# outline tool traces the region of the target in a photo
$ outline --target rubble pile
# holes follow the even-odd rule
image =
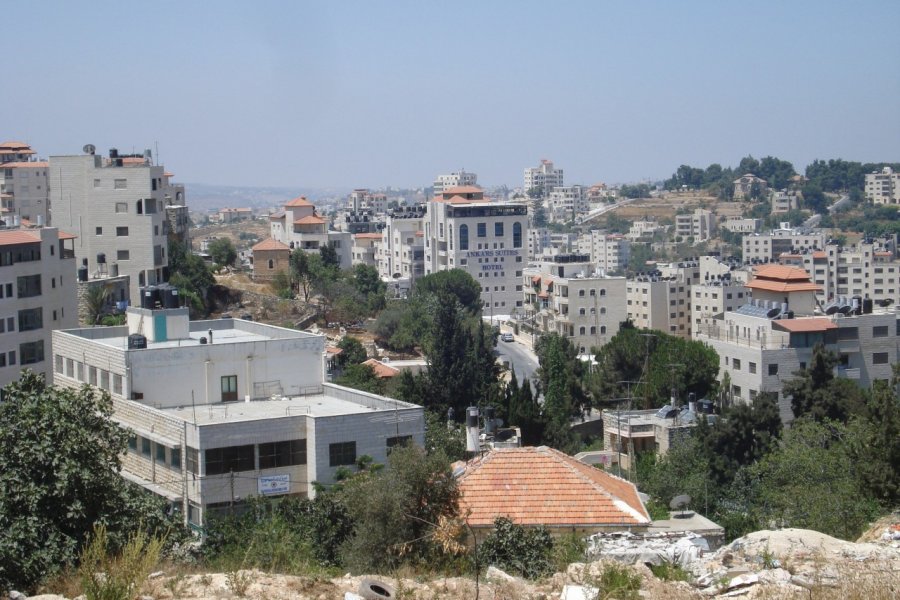
[[[671,564],[688,568],[710,552],[710,547],[706,539],[697,534],[689,532],[678,532],[639,534],[627,532],[596,533],[588,538],[587,557],[592,561],[600,558],[611,559],[630,565],[654,565]]]

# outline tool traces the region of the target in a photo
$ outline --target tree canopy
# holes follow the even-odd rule
[[[221,266],[233,266],[237,258],[237,251],[231,239],[227,238],[217,238],[209,243],[208,247],[208,251],[214,263]]]

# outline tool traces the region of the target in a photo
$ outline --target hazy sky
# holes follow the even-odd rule
[[[900,160],[900,3],[896,1],[662,2],[383,1],[349,2],[130,2],[2,2],[4,60],[0,106],[0,138],[28,140],[42,155],[79,153],[85,143],[128,151],[159,145],[160,156],[179,181],[242,185],[379,187],[428,185],[436,175],[463,168],[478,173],[480,184],[522,186],[522,170],[547,157],[566,170],[567,183],[623,182],[668,177],[681,163],[734,165],[746,154],[787,158],[800,170],[815,157],[867,161]]]

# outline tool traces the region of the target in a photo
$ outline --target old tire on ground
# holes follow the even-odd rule
[[[360,581],[358,591],[359,595],[365,600],[386,600],[395,598],[395,592],[393,587],[385,582],[373,579],[364,579]]]

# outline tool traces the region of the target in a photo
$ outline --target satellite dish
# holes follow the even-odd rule
[[[85,154],[94,155],[96,150],[95,146],[92,144],[85,144],[87,145],[83,146],[83,151]]]
[[[673,498],[670,502],[670,508],[673,510],[677,510],[682,509],[691,504],[691,497],[688,495],[678,495]]]

